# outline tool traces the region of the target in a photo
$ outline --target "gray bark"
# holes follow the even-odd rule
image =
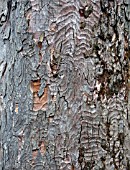
[[[0,170],[130,170],[130,90],[129,76],[130,74],[129,51],[130,11],[130,4],[128,0],[63,0],[13,0],[7,1],[1,0],[0,3],[0,72],[0,111],[1,121],[0,125],[1,129],[0,137],[1,141],[0,150]]]

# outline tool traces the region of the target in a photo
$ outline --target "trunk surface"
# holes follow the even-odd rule
[[[0,72],[0,124],[1,130],[0,137],[1,141],[0,150],[0,170],[130,170],[130,82],[129,84],[130,67],[129,58],[130,54],[129,49],[128,33],[130,32],[130,5],[129,0],[30,0],[1,0],[0,3]]]

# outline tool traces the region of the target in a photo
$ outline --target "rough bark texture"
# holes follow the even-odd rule
[[[129,49],[128,34],[130,30],[130,5],[129,0],[28,0],[0,0],[0,28],[1,32],[0,37],[0,101],[1,131],[0,160],[0,170],[130,170],[130,97],[130,84],[128,80],[130,71],[129,65]]]

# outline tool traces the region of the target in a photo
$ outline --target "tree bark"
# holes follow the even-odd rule
[[[0,137],[1,141],[0,150],[0,170],[101,170],[130,170],[130,84],[129,82],[130,68],[129,58],[130,54],[129,38],[130,26],[130,4],[128,0],[51,0],[0,0],[0,44],[1,48],[0,53],[0,102],[1,130]]]

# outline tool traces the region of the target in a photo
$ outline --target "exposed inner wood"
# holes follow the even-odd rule
[[[45,87],[43,95],[39,97],[38,94],[38,92],[40,88],[41,83],[40,80],[41,79],[34,81],[31,82],[31,89],[33,93],[33,111],[44,110],[46,110],[48,99],[48,87],[49,86]]]

